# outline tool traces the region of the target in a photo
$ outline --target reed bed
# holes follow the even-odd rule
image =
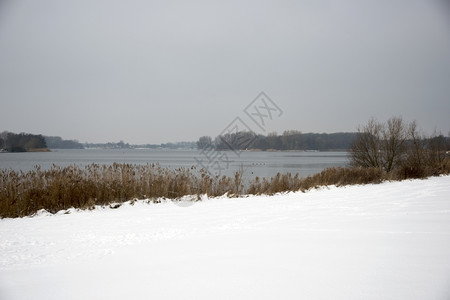
[[[113,203],[119,203],[134,199],[149,199],[156,202],[161,198],[168,198],[177,199],[183,196],[207,194],[213,196],[227,194],[236,194],[241,192],[242,184],[238,181],[242,179],[238,173],[235,178],[225,177],[212,177],[204,170],[196,170],[195,167],[174,169],[164,168],[156,164],[139,165],[114,163],[113,165],[103,165],[93,164],[83,167],[73,165],[65,167],[61,167],[54,165],[48,170],[43,170],[37,165],[33,170],[26,172],[10,170],[0,170],[0,217],[18,217],[31,215],[42,209],[54,213],[71,207],[84,209],[99,205],[107,205]]]
[[[97,205],[110,205],[136,199],[147,199],[156,203],[162,198],[178,199],[188,195],[198,195],[192,199],[200,199],[200,195],[206,194],[213,197],[226,194],[231,197],[247,194],[270,194],[289,191],[304,191],[322,186],[377,183],[387,180],[400,180],[407,177],[404,172],[394,173],[387,173],[378,168],[330,168],[311,176],[300,178],[298,174],[277,174],[271,178],[261,178],[257,177],[245,183],[243,168],[236,172],[234,177],[218,176],[211,176],[205,169],[198,170],[194,167],[173,169],[164,168],[156,164],[139,165],[115,163],[111,165],[92,164],[84,167],[74,165],[63,167],[53,165],[49,170],[43,170],[37,165],[33,170],[25,172],[4,169],[0,170],[0,218],[13,217],[21,217],[35,214],[39,210],[44,209],[52,213],[71,208],[90,209]],[[429,175],[448,174],[450,170],[450,164],[447,160],[441,169],[429,171]]]

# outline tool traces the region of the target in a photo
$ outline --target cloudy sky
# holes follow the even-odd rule
[[[450,5],[444,0],[317,1],[313,0],[232,1],[143,1],[80,0],[74,1],[44,0],[0,0],[0,131],[39,133],[90,142],[125,141],[132,143],[156,143],[196,139],[202,135],[217,136],[237,116],[247,123],[243,110],[263,90],[284,113],[267,124],[267,130],[281,133],[288,128],[306,132],[326,132],[353,131],[372,116],[382,121],[392,116],[401,116],[408,121],[416,120],[426,134],[438,129],[446,136],[450,129]]]

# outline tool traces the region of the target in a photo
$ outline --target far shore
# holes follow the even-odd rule
[[[0,149],[0,153],[17,153],[34,152],[53,152],[48,148],[35,148],[33,149],[25,149],[25,151],[8,151],[5,149]]]

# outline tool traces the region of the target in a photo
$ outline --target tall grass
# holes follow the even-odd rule
[[[229,177],[212,177],[204,170],[196,170],[195,167],[189,168],[168,169],[154,164],[138,165],[113,163],[115,164],[109,165],[92,164],[83,168],[75,165],[61,167],[54,165],[49,170],[43,170],[37,165],[33,170],[26,172],[10,170],[0,170],[0,217],[18,217],[30,215],[41,209],[45,209],[50,212],[55,212],[72,207],[79,208],[89,208],[95,205],[105,205],[116,202],[122,202],[133,199],[152,199],[156,201],[159,198],[179,198],[186,195],[197,195],[206,194],[214,196],[240,193],[241,185],[236,182],[240,175],[233,179]]]
[[[278,174],[271,178],[255,178],[244,184],[244,172],[242,168],[232,177],[220,176],[211,176],[204,170],[198,170],[194,167],[173,169],[164,168],[156,164],[139,165],[115,163],[111,165],[92,164],[84,167],[73,165],[66,167],[62,167],[54,165],[48,170],[43,170],[38,166],[28,172],[0,169],[0,217],[19,217],[31,215],[42,209],[53,213],[73,207],[84,209],[91,208],[95,205],[107,205],[113,203],[119,203],[134,199],[149,199],[156,202],[161,198],[168,198],[175,199],[188,195],[201,195],[218,196],[226,194],[230,196],[237,196],[245,194],[271,194],[288,191],[305,191],[312,188],[327,185],[339,185],[377,183],[387,180],[400,180],[408,177],[408,173],[403,172],[393,173],[387,173],[379,168],[330,168],[311,176],[300,178],[298,174]],[[439,169],[429,169],[425,175],[450,174],[450,163],[447,158]]]

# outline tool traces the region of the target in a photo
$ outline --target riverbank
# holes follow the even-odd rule
[[[161,198],[168,198],[177,201],[182,198],[188,196],[194,201],[199,200],[202,195],[236,197],[246,195],[272,195],[279,192],[304,191],[325,186],[335,185],[340,186],[360,184],[380,183],[387,180],[405,180],[417,174],[413,172],[386,172],[379,168],[340,167],[336,168],[328,168],[316,174],[305,177],[289,173],[282,174],[278,173],[274,176],[269,178],[257,176],[249,181],[244,177],[245,169],[241,168],[232,176],[214,176],[204,169],[199,169],[195,167],[174,169],[164,168],[157,164],[138,165],[115,163],[111,165],[100,165],[95,163],[84,167],[73,165],[66,167],[62,167],[54,165],[48,170],[41,170],[40,165],[28,172],[0,169],[0,218],[30,216],[43,209],[52,213],[71,208],[84,209],[90,209],[97,205],[108,205],[125,202],[132,199],[146,199],[153,202],[160,202]],[[445,174],[449,174],[450,168],[450,162],[447,158],[439,168],[424,167],[419,177]]]

